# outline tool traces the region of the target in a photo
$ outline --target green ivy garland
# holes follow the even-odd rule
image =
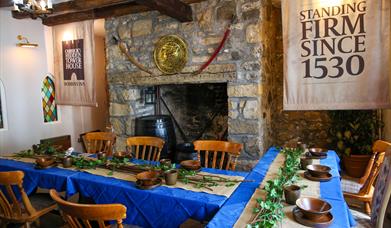
[[[299,148],[285,148],[280,151],[284,154],[285,158],[284,166],[279,169],[278,175],[275,179],[267,181],[263,189],[266,193],[265,199],[259,198],[257,200],[257,205],[252,212],[256,214],[253,220],[247,226],[247,228],[272,228],[276,226],[284,217],[283,206],[282,202],[283,194],[283,187],[287,185],[291,185],[297,181],[299,177],[298,173],[300,162],[300,157],[303,152],[303,150]]]

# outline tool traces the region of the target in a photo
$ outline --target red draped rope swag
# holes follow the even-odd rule
[[[208,60],[197,70],[191,74],[196,75],[200,74],[210,65],[220,52],[221,50],[224,46],[231,32],[232,26],[236,21],[236,17],[233,17],[233,18],[228,26],[220,43]],[[129,53],[128,48],[126,43],[120,39],[119,35],[114,37],[115,42],[116,41],[119,48],[122,53],[127,57],[129,61],[133,64],[139,69],[149,74],[149,75],[153,75],[153,73],[143,65],[140,63]]]

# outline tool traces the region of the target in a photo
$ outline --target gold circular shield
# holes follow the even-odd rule
[[[188,51],[187,44],[181,37],[174,35],[168,35],[161,37],[155,46],[154,55],[154,59],[155,63],[159,70],[166,74],[172,74],[179,73],[185,66],[188,60]]]

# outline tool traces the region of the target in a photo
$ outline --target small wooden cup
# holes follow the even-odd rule
[[[174,169],[173,170],[169,170],[164,173],[165,181],[166,185],[175,185],[177,181],[178,175],[178,171]]]
[[[64,157],[62,163],[64,168],[68,168],[72,166],[73,162],[73,158],[71,157]]]
[[[305,157],[301,157],[300,160],[301,168],[302,170],[306,170],[306,168],[308,165],[312,165],[313,161],[313,159]]]
[[[297,199],[299,199],[301,194],[301,190],[300,186],[296,185],[292,185],[288,186],[285,186],[284,188],[284,192],[285,200],[288,204],[293,205],[296,203]]]

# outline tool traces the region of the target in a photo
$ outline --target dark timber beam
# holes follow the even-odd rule
[[[206,0],[126,0],[73,0],[71,1],[63,2],[53,5],[53,14],[44,19],[43,20],[43,24],[50,26],[69,23],[86,20],[103,18],[116,17],[131,14],[154,10],[157,10],[163,14],[177,19],[182,22],[192,21],[192,10],[189,4],[202,2]],[[17,19],[29,18],[28,14],[21,12],[13,12],[13,17]]]
[[[182,2],[179,0],[135,0],[138,4],[147,6],[148,7],[153,10],[156,10],[164,14],[177,19],[178,20],[182,22],[189,22],[193,20],[192,15],[192,10],[189,4]]]
[[[136,3],[124,3],[115,5],[92,9],[88,10],[73,12],[62,14],[50,16],[42,20],[44,25],[51,26],[81,21],[87,20],[104,18],[115,17],[142,12],[149,11],[150,9],[144,6],[137,5]]]

